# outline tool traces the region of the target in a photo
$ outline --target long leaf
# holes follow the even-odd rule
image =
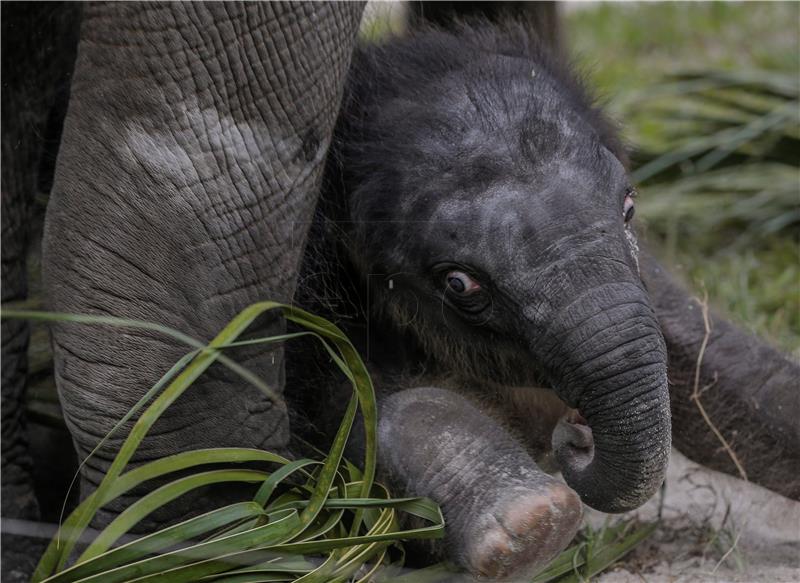
[[[76,564],[47,580],[51,583],[57,583],[84,578],[110,569],[126,563],[130,563],[148,555],[153,554],[180,543],[184,543],[211,531],[244,518],[256,518],[266,514],[260,506],[253,502],[242,502],[221,508],[161,530],[111,550],[89,561]]]

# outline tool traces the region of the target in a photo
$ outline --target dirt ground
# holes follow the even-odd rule
[[[675,582],[800,583],[800,504],[750,483],[700,467],[673,450],[667,478],[661,526],[650,538],[631,553],[616,568],[595,579],[599,583],[671,583]],[[660,500],[657,496],[635,513],[643,520],[653,520],[657,515]],[[586,519],[594,526],[601,526],[606,516],[589,510]]]

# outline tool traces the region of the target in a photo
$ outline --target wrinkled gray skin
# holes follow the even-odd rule
[[[429,172],[446,158],[448,147],[432,129],[437,118],[462,119],[474,105],[454,86],[429,89],[453,99],[430,102],[434,116],[395,108],[414,130],[374,156],[383,160],[399,153],[397,181],[383,174],[386,165],[363,165],[363,173],[385,180],[401,199],[362,198],[375,190],[340,192],[359,204],[332,220],[399,220],[399,231],[352,229],[337,265],[307,255],[299,300],[320,294],[310,278],[320,262],[332,276],[348,275],[357,319],[345,327],[368,356],[381,399],[380,470],[403,494],[431,496],[442,505],[448,521],[447,552],[473,575],[524,576],[570,542],[581,515],[580,499],[606,511],[621,511],[642,504],[661,483],[669,448],[668,357],[675,425],[688,432],[675,438],[690,457],[732,471],[688,399],[693,357],[702,338],[696,311],[682,309],[692,302],[645,254],[637,258],[621,213],[627,179],[612,140],[596,118],[586,119],[580,105],[558,111],[559,88],[542,77],[536,95],[542,106],[526,123],[555,119],[544,140],[530,140],[543,156],[515,158],[512,170],[473,186],[462,176]],[[241,308],[259,299],[291,300],[362,7],[354,4],[229,4],[87,5],[47,224],[43,261],[50,309],[155,320],[208,340]],[[717,377],[717,391],[707,392],[705,403],[734,421],[721,429],[756,436],[742,457],[752,479],[797,498],[797,478],[787,471],[800,448],[795,420],[800,413],[791,389],[797,365],[726,323],[720,323],[704,360],[703,379]],[[57,381],[65,415],[81,458],[186,349],[153,333],[58,326],[53,329]],[[288,412],[223,369],[215,367],[157,423],[133,462],[206,446],[243,445],[286,451],[289,437]],[[491,317],[468,321],[442,292],[442,272],[430,267],[445,262],[471,267],[492,283]],[[283,389],[283,352],[231,354],[275,387]],[[327,420],[308,401],[336,413],[318,384],[313,391],[288,396],[306,408],[300,411],[325,432]],[[83,474],[83,492],[95,488],[120,442],[119,436],[92,459]],[[521,131],[512,114],[492,134],[490,154],[509,164],[507,138]],[[571,489],[542,470],[551,432],[557,459]],[[512,98],[530,96],[530,88],[514,76]],[[266,320],[259,325],[267,333],[283,330],[282,321]],[[490,73],[505,63],[499,59],[477,63]],[[305,369],[308,352],[291,356]],[[420,216],[434,228],[410,227]],[[757,364],[741,356],[758,354]],[[361,295],[368,279],[372,293]]]
[[[92,4],[85,7],[70,100],[47,218],[43,250],[44,281],[51,310],[103,314],[160,322],[198,338],[210,339],[242,308],[261,299],[291,300],[305,236],[301,226],[311,217],[362,9],[361,4],[259,3]],[[80,458],[86,455],[165,370],[188,349],[156,332],[59,326],[52,329],[57,383],[64,414]],[[134,464],[190,449],[215,446],[248,446],[284,451],[289,437],[287,410],[221,367],[215,367],[193,387],[191,397],[178,400],[156,424],[134,457]],[[231,355],[273,387],[283,388],[283,350],[241,352]],[[82,472],[84,493],[96,487],[125,435],[122,431],[88,461]],[[258,324],[264,333],[280,333],[284,323],[272,316]]]

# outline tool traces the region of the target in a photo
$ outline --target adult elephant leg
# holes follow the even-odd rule
[[[449,557],[475,575],[494,578],[530,576],[567,545],[574,536],[580,522],[582,507],[579,496],[567,486],[540,470],[520,445],[497,423],[458,394],[438,388],[417,388],[401,391],[381,400],[381,415],[379,423],[379,467],[401,491],[410,496],[428,496],[441,505],[448,526],[446,542]]]
[[[746,478],[790,498],[800,501],[800,476],[796,470],[800,465],[800,393],[798,389],[800,366],[771,346],[713,313],[709,314],[710,332],[707,336],[701,303],[680,286],[652,256],[643,255],[642,271],[668,346],[670,388],[673,417],[673,443],[690,459],[719,471]],[[702,356],[699,378],[696,377],[697,364],[706,335],[707,343]],[[724,444],[711,425],[726,440]]]
[[[363,6],[349,3],[115,3],[86,5],[69,107],[46,224],[43,255],[45,287],[53,310],[118,316],[160,322],[207,342],[241,309],[263,298],[290,302],[326,154]],[[61,403],[80,458],[84,458],[121,417],[188,348],[158,334],[141,331],[59,325],[53,327],[55,370]],[[216,364],[155,424],[134,457],[134,464],[187,449],[214,446],[251,446],[281,450],[289,441],[286,409]],[[283,390],[283,351],[260,348],[230,353],[279,393]],[[86,463],[83,472],[84,488],[97,486],[128,430],[123,430]],[[260,322],[263,334],[280,333],[284,323],[273,314]]]

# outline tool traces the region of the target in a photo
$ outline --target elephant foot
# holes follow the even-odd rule
[[[564,548],[568,545],[577,532],[582,516],[582,504],[577,494],[565,484],[551,483],[542,491],[515,494],[497,505],[487,526],[477,530],[467,552],[471,571],[480,578],[503,579],[528,578],[542,568]]]

